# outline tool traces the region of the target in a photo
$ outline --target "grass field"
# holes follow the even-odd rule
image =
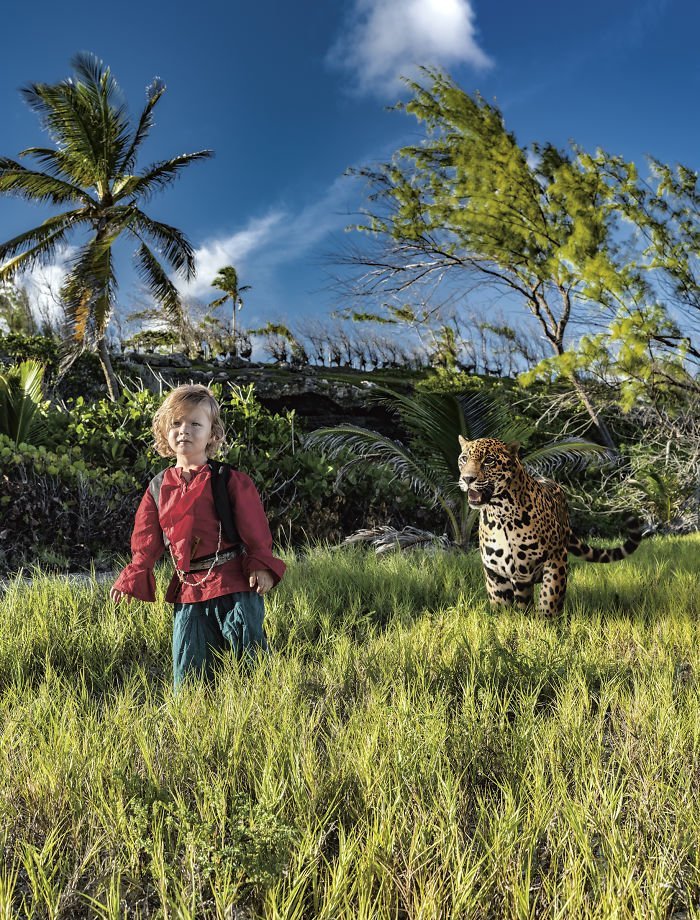
[[[637,918],[700,917],[700,537],[648,540],[633,558],[612,566],[573,564],[565,619],[553,624],[509,609],[489,611],[477,558],[440,555],[377,559],[361,552],[317,549],[291,562],[288,577],[268,599],[268,631],[275,651],[250,672],[227,661],[214,688],[194,682],[175,698],[170,687],[170,609],[162,604],[113,609],[102,585],[71,586],[49,575],[12,583],[0,599],[0,918],[327,918]]]

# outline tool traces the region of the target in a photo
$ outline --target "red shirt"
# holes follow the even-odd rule
[[[215,508],[208,464],[191,470],[191,479],[187,482],[180,467],[167,468],[163,477],[158,508],[150,492],[146,490],[136,514],[131,540],[132,562],[123,569],[113,586],[118,590],[145,601],[155,601],[154,565],[165,552],[163,531],[170,541],[170,549],[181,572],[189,572],[190,560],[216,553],[219,536],[219,521]],[[251,478],[244,473],[232,470],[229,478],[228,489],[236,525],[247,553],[214,567],[206,579],[207,569],[194,572],[187,576],[187,581],[205,581],[202,585],[181,585],[176,573],[166,593],[166,600],[172,602],[193,603],[235,592],[250,591],[249,574],[255,570],[270,569],[276,584],[281,579],[286,568],[284,563],[272,554],[272,537],[260,497]],[[220,552],[232,546],[222,534]]]

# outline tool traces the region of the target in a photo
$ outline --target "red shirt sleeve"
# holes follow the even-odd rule
[[[153,571],[155,564],[161,557],[165,550],[157,507],[151,494],[147,489],[137,510],[131,540],[132,562],[123,569],[114,584],[115,589],[144,601],[155,601],[155,582]]]
[[[239,535],[246,548],[246,556],[242,559],[244,572],[248,577],[251,572],[262,569],[268,569],[273,573],[275,585],[281,580],[286,568],[285,564],[272,554],[272,538],[267,518],[260,497],[252,480],[247,474],[232,469],[228,483],[228,487]]]

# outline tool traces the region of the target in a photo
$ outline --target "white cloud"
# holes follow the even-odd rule
[[[328,55],[329,64],[352,73],[356,91],[384,96],[395,93],[402,87],[400,76],[415,76],[418,65],[443,66],[458,64],[468,64],[479,69],[489,67],[493,62],[477,44],[471,0],[356,0],[345,34],[336,43]]]
[[[70,267],[70,263],[75,251],[74,247],[68,246],[56,252],[56,261],[50,264],[36,267],[17,276],[17,284],[26,290],[32,312],[36,319],[41,320],[56,321],[62,317],[62,308],[60,302],[60,292]]]
[[[228,236],[208,241],[195,251],[196,271],[196,278],[188,284],[173,279],[181,293],[186,296],[199,297],[217,293],[211,291],[211,283],[220,269],[228,265],[234,265],[238,270],[252,253],[267,245],[274,235],[284,217],[283,212],[277,211],[260,218],[253,218],[244,229],[235,232]]]
[[[303,296],[298,290],[293,293],[290,287],[295,276],[323,258],[333,234],[342,232],[351,221],[350,212],[357,204],[357,185],[345,177],[339,177],[318,198],[295,210],[278,208],[264,216],[252,218],[244,228],[208,241],[195,250],[196,280],[188,285],[173,278],[182,294],[205,301],[217,295],[210,284],[222,266],[231,264],[237,269],[241,283],[252,285],[253,290],[246,305],[250,310],[288,309],[295,296]]]

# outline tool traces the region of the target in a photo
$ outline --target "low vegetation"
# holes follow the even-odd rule
[[[494,613],[487,608],[478,561],[473,554],[396,555],[380,559],[360,551],[320,549],[290,559],[289,575],[268,601],[268,628],[274,653],[250,670],[226,661],[213,688],[192,681],[177,697],[171,692],[169,607],[162,603],[113,609],[105,586],[92,581],[77,585],[35,571],[33,581],[12,580],[0,599],[0,776],[0,916],[31,918],[367,918],[608,917],[697,916],[700,909],[700,745],[699,538],[694,536],[648,539],[632,559],[610,567],[574,563],[565,619],[551,623],[508,609]]]

